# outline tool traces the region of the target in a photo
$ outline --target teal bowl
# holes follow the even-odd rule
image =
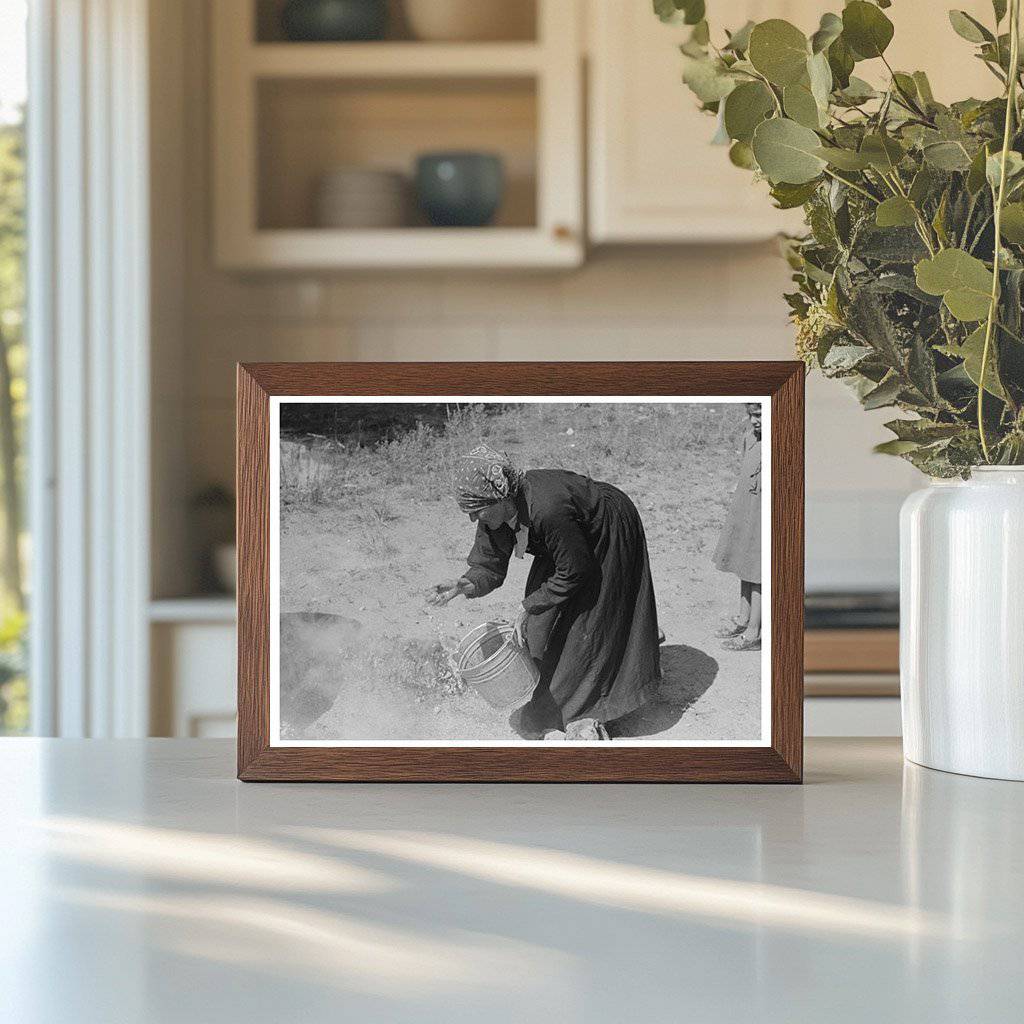
[[[503,160],[498,155],[479,152],[440,152],[424,154],[417,159],[415,180],[418,202],[432,225],[440,227],[478,227],[490,224],[498,210],[504,194],[505,181]]]
[[[382,39],[387,27],[387,0],[288,0],[281,12],[281,25],[286,38],[293,41],[312,42],[368,41]]]

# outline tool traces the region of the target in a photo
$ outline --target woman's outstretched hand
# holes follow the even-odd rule
[[[513,638],[518,645],[525,650],[528,650],[526,638],[526,625],[528,617],[528,613],[525,609],[521,609],[517,615],[513,625]]]
[[[452,583],[444,583],[435,585],[427,600],[429,604],[436,606],[442,606],[446,605],[459,594],[466,594],[470,592],[471,586],[467,580],[461,579]]]

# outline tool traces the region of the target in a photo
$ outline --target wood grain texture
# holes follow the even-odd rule
[[[803,707],[804,572],[804,395],[805,369],[802,363],[783,363],[792,370],[778,389],[772,392],[771,410],[772,494],[771,528],[772,564],[771,614],[772,676],[772,744],[799,781],[802,777],[803,745],[802,713]],[[794,724],[794,714],[800,719]]]
[[[237,643],[238,689],[238,762],[239,776],[269,748],[269,407],[268,394],[244,367],[239,366],[237,372],[237,399],[236,530],[238,557],[237,601],[238,609]]]
[[[805,638],[805,671],[824,673],[883,673],[896,674],[899,670],[899,629],[819,629],[808,631]]]
[[[738,782],[800,782],[802,777],[803,617],[803,440],[804,368],[800,362],[490,363],[301,363],[241,364],[238,369],[238,547],[239,551],[238,690],[239,707],[238,776],[244,781]],[[517,747],[271,747],[269,732],[269,396],[432,395],[511,395],[711,396],[770,395],[772,406],[772,620],[772,745],[765,747],[625,747],[620,745]]]
[[[813,673],[807,672],[804,679],[805,697],[831,698],[836,697],[871,698],[898,698],[900,694],[899,674],[879,673]]]

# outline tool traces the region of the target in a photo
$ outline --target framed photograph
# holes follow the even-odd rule
[[[803,366],[798,362],[604,362],[600,363],[397,363],[245,364],[238,367],[238,774],[242,780],[799,782],[802,770],[803,524]]]

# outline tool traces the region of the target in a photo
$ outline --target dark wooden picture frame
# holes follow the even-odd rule
[[[238,778],[245,781],[376,781],[801,782],[803,741],[804,439],[804,366],[796,361],[722,362],[464,363],[287,363],[239,364],[237,374],[238,703]],[[270,443],[270,396],[446,395],[503,395],[511,391],[523,396],[637,396],[768,395],[771,402],[771,741],[767,746],[659,746],[647,748],[605,743],[569,747],[554,743],[528,747],[364,746],[272,747],[270,736]]]

